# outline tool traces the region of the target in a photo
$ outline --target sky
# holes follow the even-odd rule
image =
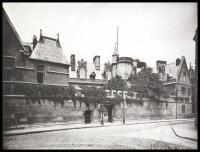
[[[71,54],[76,54],[76,60],[83,59],[92,64],[94,55],[100,55],[101,65],[108,61],[112,62],[112,56],[117,38],[117,27],[119,27],[118,36],[118,52],[120,57],[131,57],[134,59],[138,59],[147,63],[147,65],[155,69],[157,60],[167,61],[167,63],[171,63],[182,56],[185,56],[188,67],[190,63],[194,66],[195,60],[195,43],[193,39],[197,25],[197,3],[3,3],[3,6],[23,42],[32,42],[33,35],[36,35],[39,39],[40,29],[42,29],[42,34],[56,39],[59,32],[60,43],[69,62]]]

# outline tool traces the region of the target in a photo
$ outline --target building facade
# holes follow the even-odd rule
[[[20,114],[19,118],[21,122],[28,122],[29,119],[42,122],[47,121],[74,121],[85,122],[84,112],[89,108],[79,100],[74,101],[70,100],[65,100],[63,108],[60,104],[56,105],[52,102],[47,100],[41,101],[41,104],[27,102],[25,94],[15,94],[15,84],[24,84],[52,86],[74,86],[76,90],[76,95],[82,96],[82,88],[86,86],[101,88],[105,86],[108,80],[114,77],[119,76],[126,80],[132,75],[136,74],[142,68],[147,66],[145,62],[129,57],[120,57],[118,53],[118,49],[116,46],[112,57],[112,62],[109,62],[102,64],[99,55],[94,56],[91,62],[86,61],[82,59],[76,59],[76,55],[72,53],[69,63],[65,56],[61,44],[59,34],[57,34],[57,38],[48,37],[43,35],[41,29],[39,35],[39,40],[35,34],[31,43],[22,42],[16,30],[10,20],[5,11],[3,9],[3,120],[5,121],[16,118],[16,114]],[[174,118],[176,113],[178,113],[180,117],[185,117],[186,114],[191,115],[191,83],[189,78],[189,74],[185,59],[183,56],[181,59],[177,59],[175,63],[168,64],[164,61],[157,61],[157,68],[161,79],[165,84],[166,88],[172,93],[168,103],[161,103],[158,106],[156,103],[146,101],[142,104],[135,103],[131,104],[125,103],[125,113],[127,118],[131,119],[149,117],[161,117]],[[104,109],[105,119],[111,121],[110,117],[117,119],[121,119],[122,117],[123,105],[112,105],[107,100]],[[92,119],[100,119],[99,106],[95,107],[91,107],[92,113]],[[111,92],[107,89],[107,96],[113,98],[116,94],[125,96],[126,92],[112,90]]]
[[[176,103],[176,117],[184,117],[185,114],[191,115],[192,113],[192,86],[189,71],[187,67],[186,61],[184,56],[182,56],[181,59],[177,58],[175,62],[166,64],[168,63],[165,61],[157,61],[157,68],[160,78],[161,81],[163,81],[165,87],[168,91],[170,94],[170,98],[169,96],[168,102],[172,102]]]
[[[2,78],[3,86],[3,119],[6,123],[7,120],[14,119],[19,115],[20,119],[26,122],[28,118],[34,118],[44,116],[45,114],[42,114],[45,108],[40,106],[36,104],[28,104],[25,96],[22,91],[22,94],[17,93],[17,87],[19,84],[28,85],[37,85],[41,84],[47,86],[69,86],[69,64],[65,57],[59,40],[59,35],[56,39],[48,37],[42,35],[42,29],[40,32],[40,36],[38,41],[36,37],[37,36],[33,36],[33,43],[28,43],[22,42],[17,32],[3,8],[3,11],[3,49],[3,80]],[[49,114],[48,111],[46,114]]]

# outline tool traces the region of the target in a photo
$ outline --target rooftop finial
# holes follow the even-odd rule
[[[40,36],[42,36],[42,29],[40,29]]]
[[[191,62],[190,63],[190,69],[192,69]]]
[[[57,33],[57,40],[59,40],[59,33]]]

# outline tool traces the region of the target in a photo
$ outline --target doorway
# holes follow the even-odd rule
[[[112,105],[108,105],[108,122],[113,122],[113,119],[112,108],[113,110]]]

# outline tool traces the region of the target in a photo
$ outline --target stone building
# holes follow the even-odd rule
[[[198,26],[195,32],[195,36],[194,34],[193,40],[195,41],[195,83],[193,89],[194,98],[192,99],[194,99],[195,107],[195,115],[196,119],[195,123],[196,121],[196,126],[198,126]]]
[[[141,68],[146,66],[146,63],[140,61],[140,60],[129,57],[121,57],[119,56],[117,47],[115,47],[112,57],[112,62],[102,63],[99,55],[94,56],[91,62],[86,61],[82,59],[77,59],[73,53],[70,58],[70,64],[65,58],[61,44],[59,34],[57,34],[57,38],[46,37],[43,34],[41,29],[38,40],[35,34],[31,43],[22,42],[16,30],[10,20],[5,11],[3,9],[3,121],[13,118],[13,114],[20,113],[20,122],[27,122],[30,118],[36,121],[44,122],[45,121],[73,121],[84,122],[85,119],[83,115],[87,108],[85,104],[81,104],[81,101],[77,101],[75,106],[71,100],[66,100],[63,108],[61,105],[55,106],[51,101],[42,101],[40,105],[36,103],[27,103],[26,98],[23,94],[17,96],[14,92],[9,94],[7,90],[14,90],[15,84],[26,84],[52,86],[74,86],[77,91],[77,95],[81,95],[81,88],[85,86],[101,87],[105,86],[106,82],[117,75],[121,76],[123,79],[127,79],[132,75],[138,72]],[[130,105],[126,104],[126,117],[132,119],[136,118],[153,117],[153,116],[160,117],[162,116],[172,118],[177,110],[181,117],[185,117],[184,113],[190,114],[191,108],[191,81],[190,83],[186,62],[184,57],[183,57],[174,63],[170,64],[160,61],[158,63],[158,68],[161,78],[165,83],[171,92],[172,97],[168,103],[161,103],[161,104],[146,102],[142,105],[137,103]],[[108,106],[108,110],[104,112],[118,119],[122,119],[122,105],[118,105],[114,108]],[[99,119],[99,113],[98,108],[93,108],[92,119]],[[117,93],[112,90],[110,95],[113,96]],[[174,99],[178,99],[178,107],[177,105]]]
[[[139,61],[141,60],[130,58],[132,57],[119,57],[118,51],[116,46],[114,52],[112,56],[112,63],[109,62],[105,63],[104,67],[103,76],[104,79],[108,79],[108,80],[113,77],[116,77],[116,75],[123,77],[121,78],[126,80],[132,75],[133,75],[139,71],[142,67],[146,66],[146,63]]]
[[[42,84],[46,86],[52,85],[61,86],[69,86],[69,67],[70,65],[66,59],[63,52],[58,35],[57,39],[52,38],[42,35],[42,30],[40,30],[40,36],[38,41],[36,37],[37,36],[33,36],[33,43],[28,43],[22,42],[17,32],[6,13],[4,8],[2,13],[3,21],[3,52],[2,56],[3,60],[3,114],[3,120],[5,121],[9,120],[10,117],[14,118],[18,115],[20,115],[20,121],[27,121],[29,118],[38,119],[45,117],[50,114],[55,116],[56,112],[52,113],[52,106],[47,103],[43,105],[39,105],[32,103],[28,104],[25,97],[23,93],[21,94],[16,94],[16,85],[21,84],[27,85],[28,84],[35,85]]]
[[[184,56],[182,56],[181,59],[177,58],[175,62],[166,64],[168,63],[165,61],[157,61],[157,70],[159,74],[161,81],[163,81],[164,84],[166,89],[168,90],[170,94],[170,99],[169,97],[168,102],[172,102],[176,103],[176,116],[184,117],[185,115],[186,114],[191,115],[192,113],[192,100],[191,102],[192,94],[192,88],[191,81],[188,68],[187,67],[186,61]]]
[[[192,113],[195,113],[195,105],[196,107],[195,102],[195,96],[196,98],[195,89],[196,84],[195,75],[195,71],[191,65],[190,63],[189,73],[190,77],[191,85],[192,93],[191,91],[192,95],[191,99],[192,103]]]
[[[78,60],[77,60],[75,55],[73,53],[70,58],[70,60],[71,66],[69,70],[70,76],[70,77],[69,81],[70,85],[75,86],[75,88],[79,88],[84,86],[88,86],[103,87],[105,84],[105,80],[103,79],[102,78],[103,65],[101,64],[100,63],[100,56],[96,55],[93,59],[93,62],[89,62],[82,59]]]

